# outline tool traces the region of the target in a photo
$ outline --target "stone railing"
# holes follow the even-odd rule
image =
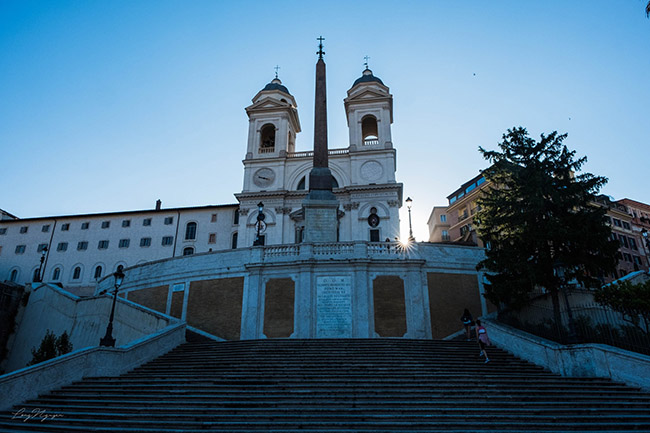
[[[363,141],[363,145],[366,146],[378,145],[379,144],[379,140],[377,139],[367,139]]]
[[[275,149],[274,147],[267,147],[265,148],[261,147],[258,149],[258,153],[261,154],[272,153],[276,150]]]
[[[291,256],[295,256],[299,255],[299,245],[278,245],[276,246],[269,246],[264,248],[264,258],[283,257]]]
[[[329,255],[349,254],[353,253],[354,249],[354,242],[338,242],[335,243],[314,244],[313,249],[314,255]]]
[[[313,157],[314,151],[302,151],[300,152],[287,152],[287,158],[296,158]],[[328,155],[342,155],[350,153],[348,148],[341,148],[339,149],[332,149],[328,150]]]

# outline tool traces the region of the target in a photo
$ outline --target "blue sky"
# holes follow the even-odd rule
[[[648,188],[650,96],[650,25],[641,0],[599,1],[559,1],[384,1],[362,2],[340,1],[52,1],[0,1],[0,208],[23,217],[152,208],[159,197],[165,207],[234,203],[233,194],[241,190],[248,121],[244,109],[256,93],[273,78],[275,64],[280,65],[280,77],[297,100],[303,131],[297,138],[298,151],[312,148],[314,73],[318,35],[324,35],[328,76],[329,148],[347,147],[348,137],[342,98],[361,73],[365,54],[370,56],[370,67],[394,94],[393,142],[397,150],[397,180],[404,183],[404,196],[412,196],[414,232],[419,241],[427,238],[426,221],[433,205],[446,205],[446,196],[487,165],[476,148],[494,148],[507,128],[522,125],[534,136],[555,130],[569,134],[566,145],[589,158],[584,170],[610,178],[604,194],[650,203]],[[403,207],[402,232],[409,223]]]

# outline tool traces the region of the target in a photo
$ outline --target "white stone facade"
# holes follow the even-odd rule
[[[34,274],[38,271],[42,254],[38,247],[44,245],[48,248],[42,270],[43,282],[60,283],[73,293],[92,294],[98,279],[114,272],[120,264],[125,268],[152,261],[181,256],[191,248],[192,254],[232,248],[232,235],[238,230],[235,217],[238,206],[228,205],[139,211],[7,220],[0,220],[0,279],[25,284],[34,280]],[[187,223],[196,223],[196,231],[193,237],[186,238]]]
[[[335,180],[334,192],[340,204],[339,241],[362,240],[393,240],[399,236],[399,208],[402,202],[402,184],[396,182],[396,152],[392,144],[391,132],[392,114],[392,96],[386,86],[367,70],[363,73],[367,80],[355,82],[344,102],[350,131],[350,142],[347,147],[336,146],[329,150],[329,167]],[[312,151],[295,152],[295,134],[301,131],[295,100],[276,78],[253,98],[253,104],[246,108],[249,119],[249,133],[247,151],[244,161],[244,176],[242,193],[235,195],[240,203],[241,220],[239,232],[243,247],[252,245],[256,235],[255,225],[258,212],[258,203],[263,202],[266,220],[265,245],[298,243],[305,223],[297,215],[309,187],[309,173],[312,167]],[[379,217],[379,224],[372,228],[367,221],[372,212]],[[274,130],[274,139],[269,141],[269,126]]]

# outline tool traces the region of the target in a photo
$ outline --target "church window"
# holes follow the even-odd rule
[[[333,190],[335,188],[339,188],[339,186],[338,182],[334,177],[333,175],[332,178],[332,186]]]
[[[299,182],[297,186],[297,190],[305,190],[306,188],[306,176],[303,176]]]
[[[49,223],[48,225],[43,225],[42,228],[42,232],[49,232],[50,227]]]
[[[11,271],[10,277],[10,282],[16,282],[18,275],[18,270],[15,269]]]
[[[107,249],[109,244],[109,241],[107,240],[100,240],[98,244],[98,249]]]
[[[98,266],[100,265],[96,266],[94,273],[94,278],[97,279],[101,278],[102,274],[102,266]]]
[[[295,237],[295,243],[298,244],[303,242],[304,234],[304,227],[300,226],[298,226],[297,228],[296,226]]]
[[[212,223],[217,222],[217,214],[215,213],[216,214],[212,214],[211,217],[211,221]]]
[[[186,256],[194,254],[194,248],[190,247],[185,247],[183,251],[183,256]]]
[[[231,248],[234,249],[238,248],[237,247],[238,238],[238,234],[236,231],[234,234],[233,232],[232,239]]]
[[[100,228],[105,229],[110,227],[110,221],[103,221]]]
[[[20,233],[22,234],[26,234],[28,231],[28,226],[24,226],[20,228]]]
[[[186,226],[185,239],[186,240],[195,240],[196,238],[197,224],[196,222],[188,222]]]
[[[370,232],[370,242],[378,242],[380,241],[379,230],[380,229],[371,229]]]
[[[7,228],[0,228],[0,235],[6,235],[7,231]]]
[[[152,219],[150,218],[145,218],[143,221],[143,226],[151,226],[151,223]]]
[[[67,251],[68,243],[66,242],[60,242],[57,246],[57,251],[62,252]]]
[[[212,244],[216,243],[216,233],[210,233],[208,243]]]
[[[83,222],[81,226],[81,230],[87,230],[89,227],[89,222]]]
[[[88,246],[88,242],[86,241],[80,241],[79,243],[78,241],[77,250],[80,251],[87,250]]]
[[[162,239],[162,246],[169,246],[173,244],[173,236],[164,236]]]
[[[15,254],[24,254],[26,249],[26,246],[24,245],[17,245],[15,249]]]
[[[40,253],[46,250],[47,248],[47,243],[43,243],[38,245],[37,252]]]
[[[53,272],[52,276],[52,280],[57,281],[60,279],[61,272],[61,268],[57,267],[56,267]]]
[[[32,283],[33,282],[38,282],[40,276],[39,271],[39,269],[35,269],[33,275]]]
[[[239,223],[239,209],[235,209],[233,217],[233,223],[234,225],[238,225]]]
[[[143,247],[149,247],[151,244],[151,238],[149,237],[142,237],[140,241],[140,246]]]
[[[130,244],[130,239],[121,239],[119,242],[119,248],[128,248]]]
[[[378,130],[377,121],[375,117],[371,115],[366,115],[362,120],[362,136],[364,145],[374,145],[379,144],[378,135]]]
[[[265,124],[261,130],[260,149],[261,153],[268,151],[273,151],[275,146],[275,126],[272,124]]]
[[[130,227],[131,221],[129,220],[123,220],[122,223],[122,227]]]
[[[80,279],[81,273],[81,268],[78,266],[74,268],[72,279],[75,280],[76,280]]]
[[[61,225],[61,231],[69,231],[70,224],[69,223],[65,223]]]
[[[173,217],[166,217],[164,220],[164,224],[167,225],[172,225],[173,223]]]

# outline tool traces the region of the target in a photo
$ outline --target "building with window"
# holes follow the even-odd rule
[[[191,248],[193,254],[231,248],[230,237],[239,229],[234,217],[239,207],[235,204],[223,205],[163,209],[159,206],[155,209],[125,212],[73,215],[22,219],[16,218],[0,220],[0,279],[21,284],[32,282],[40,269],[44,282],[60,283],[73,293],[88,295],[93,293],[99,279],[116,271],[118,266],[128,267],[152,261],[182,256]],[[44,256],[43,267],[40,266],[40,256]],[[218,232],[221,236],[212,238]],[[212,215],[219,215],[218,219]]]
[[[607,283],[638,270],[649,271],[649,256],[650,244],[647,240],[647,235],[650,230],[650,206],[627,199],[616,201],[605,195],[600,195],[594,204],[607,207],[607,223],[611,226],[613,239],[617,240],[620,244],[618,256],[619,260],[616,270],[610,275],[602,275],[603,281]],[[467,182],[447,197],[448,201],[448,207],[434,207],[428,222],[430,237],[429,242],[444,242],[443,233],[449,233],[448,242],[465,243],[483,247],[484,245],[477,233],[474,223],[474,217],[479,208],[477,201],[482,191],[491,185],[481,173]]]

